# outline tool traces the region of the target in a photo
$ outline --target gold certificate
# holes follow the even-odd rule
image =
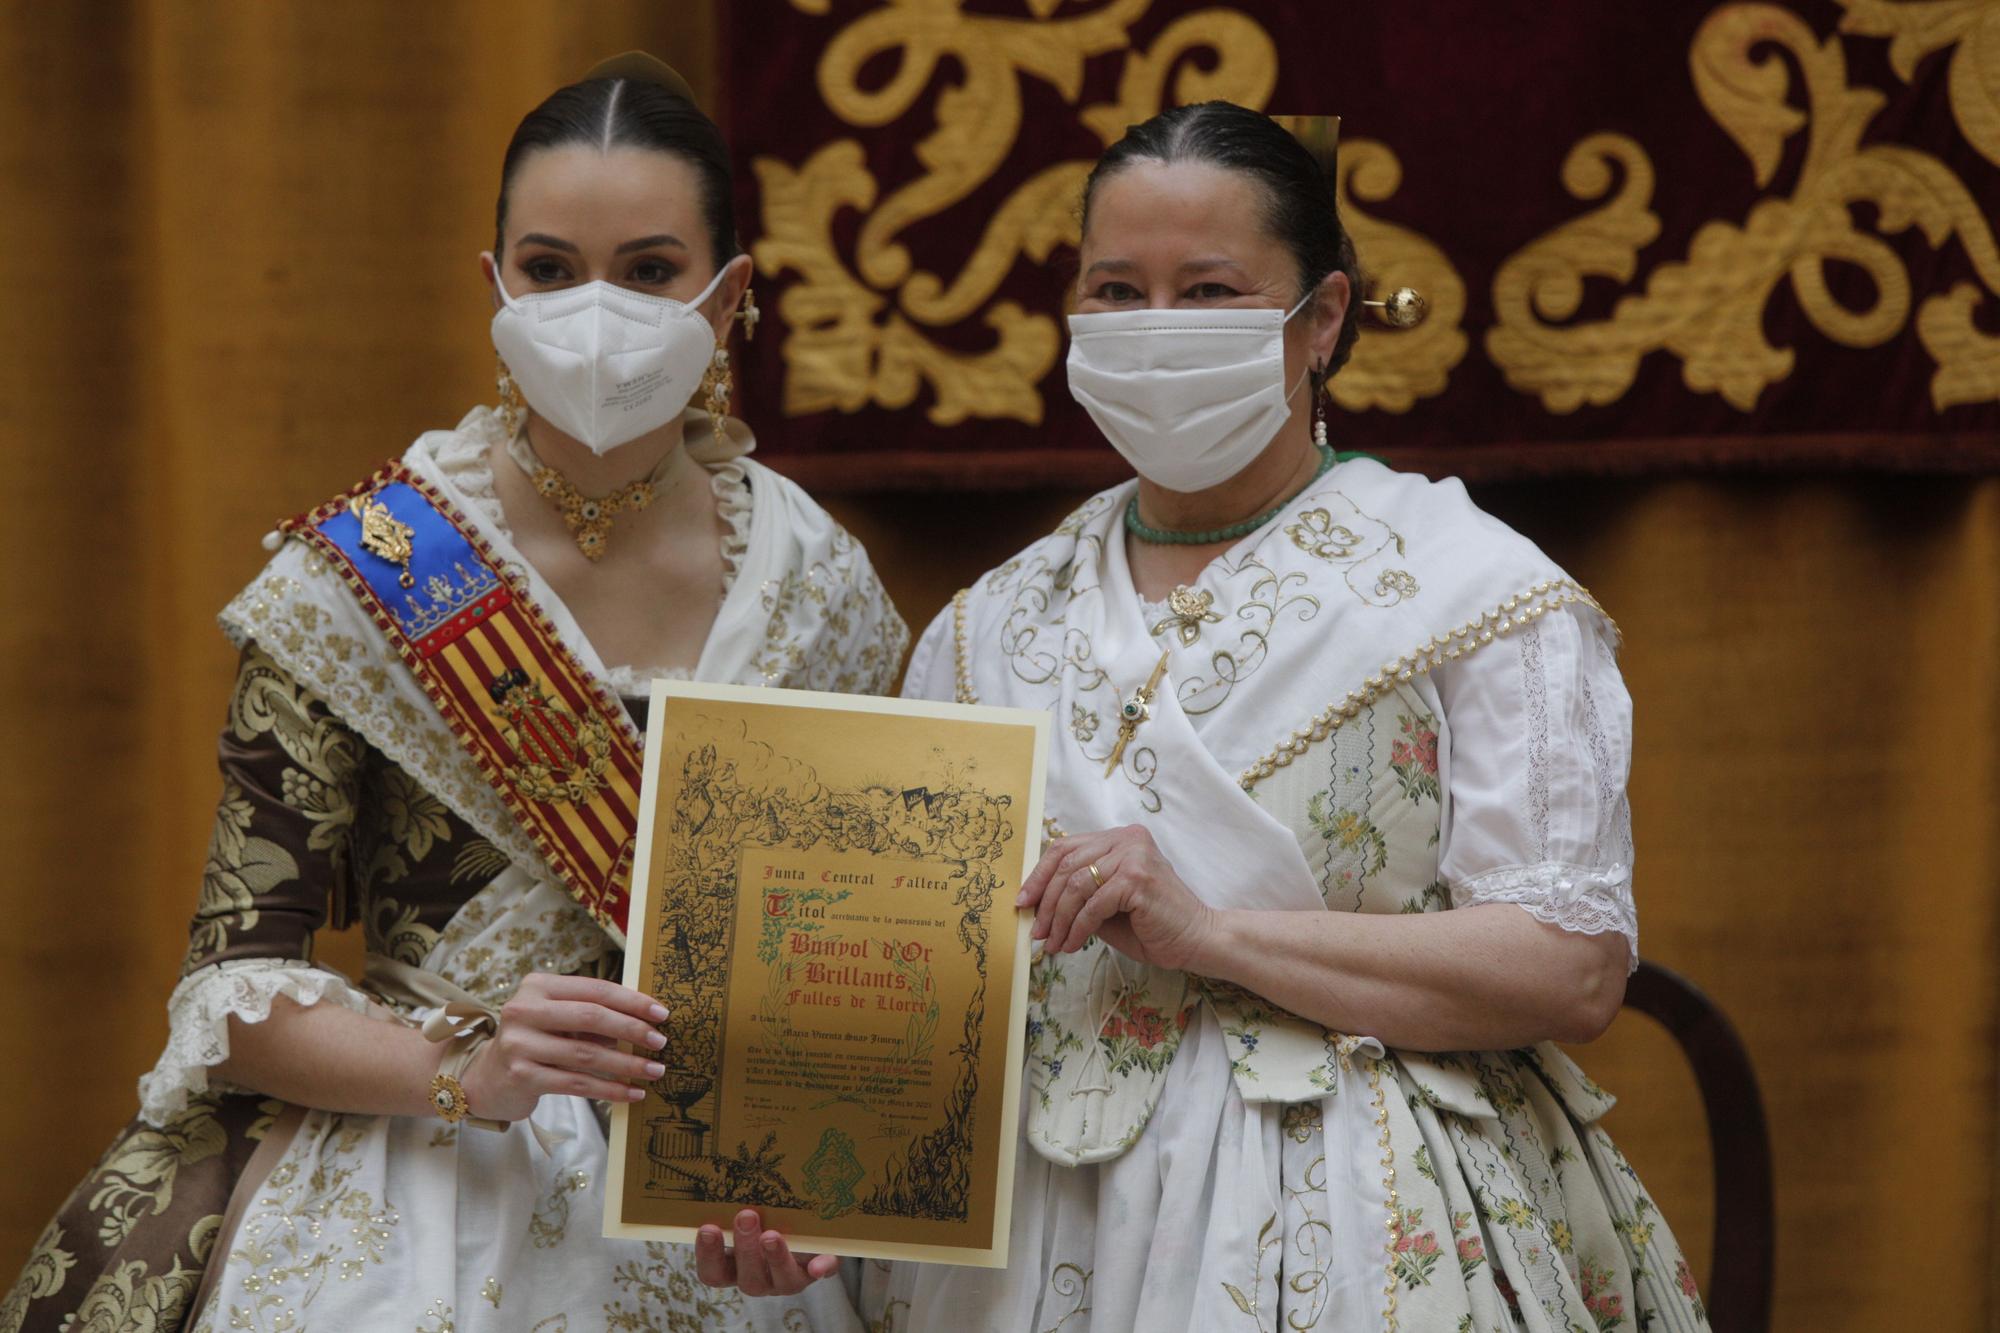
[[[730,1229],[736,1211],[749,1205],[800,1250],[1000,1267],[1006,1262],[1023,1052],[1029,921],[1013,901],[1039,851],[1048,715],[1033,711],[663,681],[653,685],[624,981],[669,1006],[662,1076],[640,1102],[613,1107],[605,1234],[689,1243],[704,1222]]]

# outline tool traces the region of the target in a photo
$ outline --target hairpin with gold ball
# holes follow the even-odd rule
[[[1409,287],[1401,287],[1392,292],[1384,299],[1364,299],[1360,305],[1374,313],[1383,324],[1395,329],[1409,329],[1422,322],[1428,311],[1428,302],[1419,292]]]
[[[1272,115],[1271,119],[1294,136],[1318,163],[1329,181],[1338,185],[1337,155],[1341,118],[1336,115]],[[1383,299],[1365,299],[1359,303],[1363,308],[1371,311],[1382,324],[1393,329],[1409,329],[1422,322],[1428,311],[1427,300],[1412,288],[1402,286]]]

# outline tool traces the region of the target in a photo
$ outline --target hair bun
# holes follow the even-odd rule
[[[600,61],[586,72],[581,81],[604,79],[625,79],[657,85],[671,94],[682,98],[699,108],[700,104],[691,86],[683,76],[664,61],[643,51],[634,50]]]

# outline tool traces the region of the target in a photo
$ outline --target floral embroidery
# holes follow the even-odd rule
[[[1483,1240],[1479,1234],[1460,1234],[1471,1230],[1473,1219],[1470,1213],[1453,1212],[1450,1216],[1462,1278],[1470,1279],[1473,1273],[1486,1262]]]
[[[1415,716],[1399,713],[1397,719],[1402,736],[1392,742],[1390,765],[1406,797],[1412,801],[1428,800],[1434,802],[1441,801],[1436,721],[1434,717],[1420,714]]]
[[[1096,734],[1101,724],[1097,711],[1085,709],[1081,704],[1073,704],[1070,728],[1072,734],[1080,744],[1087,745]]]
[[[1579,1266],[1578,1283],[1585,1308],[1592,1316],[1600,1333],[1606,1333],[1624,1324],[1623,1296],[1612,1288],[1614,1276],[1612,1268],[1585,1261]]]
[[[558,1179],[547,1196],[536,1206],[529,1222],[529,1231],[533,1244],[538,1248],[554,1248],[564,1241],[571,1210],[571,1196],[587,1188],[590,1179],[584,1172],[574,1171]]]
[[[1141,1005],[1114,1011],[1099,1036],[1111,1075],[1123,1075],[1141,1067],[1155,1074],[1162,1072],[1171,1059],[1192,1015],[1192,1005],[1186,1006],[1170,1021],[1157,1007]]]
[[[1394,1272],[1405,1287],[1412,1290],[1428,1284],[1442,1252],[1433,1230],[1416,1231],[1422,1222],[1422,1208],[1399,1210],[1395,1222],[1395,1238],[1391,1247],[1394,1258]]]
[[[1265,1261],[1270,1251],[1281,1246],[1281,1238],[1274,1234],[1278,1219],[1275,1213],[1261,1226],[1256,1239],[1256,1260],[1248,1294],[1236,1284],[1225,1281],[1221,1283],[1223,1290],[1242,1313],[1257,1320],[1256,1327],[1261,1329],[1263,1325],[1259,1316],[1262,1306]]]
[[[615,1267],[612,1281],[639,1304],[637,1309],[627,1309],[622,1299],[604,1306],[605,1328],[623,1333],[687,1333],[719,1326],[724,1321],[742,1318],[745,1299],[736,1290],[709,1287],[692,1276],[692,1247],[667,1245],[650,1241],[644,1243],[644,1259],[632,1259]]]
[[[252,1269],[240,1284],[253,1303],[247,1306],[230,1304],[228,1318],[231,1329],[282,1330],[303,1326],[315,1298],[331,1278],[345,1283],[361,1278],[371,1265],[380,1266],[399,1217],[392,1209],[352,1183],[363,1168],[364,1129],[334,1121],[335,1127],[316,1151],[296,1145],[270,1174],[244,1219],[229,1261]]]

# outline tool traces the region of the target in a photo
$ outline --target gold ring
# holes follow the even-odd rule
[[[1101,889],[1105,885],[1102,877],[1095,863],[1089,863],[1086,868],[1097,888]]]

